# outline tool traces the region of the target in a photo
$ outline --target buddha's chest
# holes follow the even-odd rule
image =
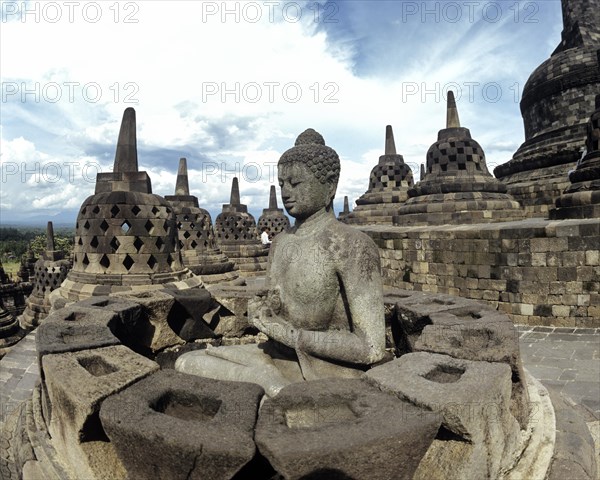
[[[279,245],[271,261],[271,285],[280,288],[282,299],[292,303],[300,303],[305,306],[310,305],[320,308],[326,308],[334,304],[340,290],[338,277],[336,273],[336,262],[332,253],[326,248],[316,242],[314,238],[291,238],[284,241]]]

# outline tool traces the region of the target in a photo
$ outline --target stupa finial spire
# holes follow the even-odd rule
[[[277,209],[278,207],[277,203],[276,190],[274,185],[270,185],[269,205],[269,209],[272,210]]]
[[[453,91],[448,91],[447,104],[447,123],[446,128],[460,128],[460,122],[458,112],[454,95]]]
[[[238,178],[234,176],[232,183],[231,193],[230,198],[230,205],[240,205],[240,195]]]
[[[136,133],[136,114],[134,108],[130,107],[124,111],[116,149],[113,172],[138,172],[137,142]]]
[[[189,187],[187,166],[187,162],[186,158],[180,158],[179,163],[178,172],[176,182],[175,191],[175,195],[190,196]]]
[[[396,148],[394,139],[393,130],[391,125],[387,125],[386,127],[385,150],[385,155],[396,155]]]
[[[55,250],[55,241],[53,229],[53,225],[52,221],[48,221],[47,225],[46,244],[46,251],[50,252]]]

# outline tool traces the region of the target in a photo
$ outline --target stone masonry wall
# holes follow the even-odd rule
[[[446,293],[472,299],[484,300],[511,316],[514,323],[522,324],[582,327],[600,327],[600,219],[553,221],[541,219],[530,219],[525,221],[460,226],[412,227],[371,226],[360,228],[371,236],[380,249],[383,276],[385,285],[412,290]]]

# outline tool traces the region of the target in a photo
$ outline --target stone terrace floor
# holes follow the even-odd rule
[[[600,418],[600,329],[532,326],[519,326],[521,353],[524,364],[531,374],[547,387],[556,389],[582,407],[588,412],[588,419],[597,425]],[[39,376],[36,359],[34,331],[17,344],[0,362],[0,426],[9,413],[22,401],[28,399]]]

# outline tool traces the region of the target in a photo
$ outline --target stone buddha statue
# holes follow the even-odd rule
[[[278,164],[278,176],[283,202],[287,212],[297,220],[292,228],[279,234],[271,244],[267,274],[268,293],[249,302],[249,315],[251,323],[268,336],[269,340],[258,344],[213,348],[185,353],[176,362],[176,370],[211,378],[259,383],[271,397],[289,383],[331,377],[357,377],[372,364],[381,361],[385,353],[385,331],[380,261],[377,247],[367,235],[337,220],[332,208],[340,172],[340,161],[336,152],[325,144],[322,135],[309,128],[298,137],[294,146],[282,155]]]

